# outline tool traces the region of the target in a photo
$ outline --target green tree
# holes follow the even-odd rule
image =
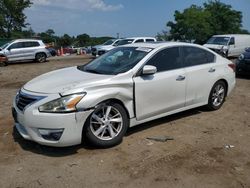
[[[169,29],[170,27],[169,32],[163,33],[157,35],[158,38],[166,38],[169,40],[175,40],[186,41],[200,43],[204,43],[207,39],[213,35],[218,34],[246,33],[249,31],[242,29],[242,12],[238,11],[232,9],[231,5],[227,5],[223,3],[218,0],[209,1],[201,7],[194,5],[186,9],[182,12],[176,10],[174,15],[175,19],[174,21],[170,21],[166,24]]]
[[[53,29],[49,29],[45,32],[48,36],[53,37],[53,36],[55,33]]]
[[[209,1],[208,3],[204,3],[204,7],[205,11],[209,12],[211,16],[209,20],[207,20],[212,28],[213,32],[213,34],[228,34],[239,33],[241,32],[242,22],[242,13],[239,11],[233,10],[231,5],[228,5],[223,3],[218,0],[214,0],[216,1]]]
[[[59,38],[57,44],[58,42],[58,46],[67,47],[65,46],[70,46],[72,43],[73,42],[71,37],[67,34],[64,34],[63,36]]]
[[[5,37],[10,38],[13,31],[21,31],[23,27],[25,27],[28,25],[25,23],[26,17],[24,13],[23,14],[24,9],[30,7],[31,4],[30,0],[0,0],[0,33],[0,37]]]
[[[180,11],[175,11],[174,18],[175,16],[175,22],[171,21],[167,23],[167,26],[171,28],[170,31],[170,38],[174,39],[175,40],[188,41],[190,42],[194,40],[198,43],[201,43],[207,40],[207,36],[211,35],[212,31],[210,25],[207,21],[208,21],[210,17],[210,13],[206,11],[204,11],[202,7],[199,7],[195,5],[192,5],[191,7],[184,10],[183,13],[179,12]]]
[[[76,38],[77,42],[78,45],[82,47],[88,45],[89,44],[91,40],[89,35],[85,33],[80,35],[79,34]]]

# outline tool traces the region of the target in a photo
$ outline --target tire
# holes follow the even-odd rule
[[[8,62],[6,61],[4,62],[0,62],[0,66],[3,67],[4,66],[8,66]]]
[[[210,92],[209,98],[207,106],[209,110],[216,110],[220,109],[224,102],[226,97],[227,89],[225,82],[221,81],[217,81],[213,86]]]
[[[35,57],[37,62],[42,63],[46,62],[46,59],[47,57],[45,53],[37,53]]]
[[[109,102],[105,102],[100,104],[89,117],[87,120],[83,130],[83,137],[87,139],[85,140],[90,144],[94,146],[102,148],[106,148],[111,147],[117,145],[122,142],[123,137],[125,134],[127,130],[128,126],[128,118],[127,114],[125,110],[120,104],[116,103]]]

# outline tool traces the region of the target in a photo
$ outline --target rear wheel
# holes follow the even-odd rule
[[[36,56],[36,61],[41,63],[46,62],[46,59],[47,57],[45,53],[37,53]]]
[[[121,142],[123,137],[127,130],[128,126],[128,118],[126,112],[122,106],[120,104],[108,102],[109,103],[103,103],[98,106],[90,116],[87,121],[85,127],[84,131],[84,135],[89,143],[95,146],[100,147],[106,148],[107,147],[111,147],[120,143]]]
[[[226,85],[223,81],[219,81],[215,83],[211,90],[208,103],[207,107],[211,110],[216,110],[220,108],[223,104],[225,100],[227,88],[226,89]]]

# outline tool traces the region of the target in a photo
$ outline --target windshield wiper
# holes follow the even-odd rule
[[[84,71],[97,74],[103,74],[95,70],[91,69],[85,69]]]

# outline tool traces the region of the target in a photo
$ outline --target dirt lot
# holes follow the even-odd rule
[[[54,148],[41,146],[32,142],[23,140],[13,129],[13,121],[10,110],[13,98],[17,90],[26,82],[36,76],[55,69],[81,64],[90,61],[86,58],[79,57],[74,59],[54,60],[44,64],[30,63],[17,64],[6,67],[0,67],[0,183],[0,187],[91,187],[156,187],[221,188],[250,188],[250,182],[250,78],[237,78],[237,85],[232,94],[219,111],[209,112],[202,108],[191,110],[144,124],[130,129],[122,144],[110,149],[96,149],[83,145],[66,148]],[[174,137],[174,140],[165,142],[146,141],[146,137],[164,135]],[[227,149],[224,145],[233,145],[233,148]]]

